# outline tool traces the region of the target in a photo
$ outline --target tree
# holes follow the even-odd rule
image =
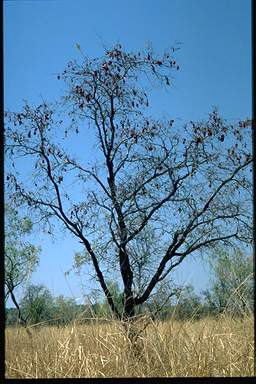
[[[176,47],[160,55],[155,54],[151,48],[135,53],[126,52],[119,44],[106,51],[102,58],[91,59],[82,53],[82,62],[72,60],[57,78],[63,80],[67,87],[65,97],[55,106],[44,101],[36,108],[26,102],[21,112],[6,111],[5,148],[14,168],[6,175],[13,199],[20,204],[24,204],[47,225],[50,232],[55,218],[80,241],[86,252],[85,262],[89,261],[95,270],[95,274],[113,312],[118,319],[130,320],[135,314],[135,309],[147,301],[158,285],[189,255],[214,248],[218,244],[231,246],[239,242],[251,243],[252,239],[251,205],[252,195],[250,170],[252,162],[251,148],[246,148],[251,139],[250,125],[247,121],[229,125],[214,108],[207,121],[191,122],[182,127],[172,118],[159,120],[150,117],[149,98],[146,87],[147,83],[168,88],[171,84],[171,74],[179,69],[175,56]],[[149,259],[154,260],[154,269],[139,292],[133,290],[138,271],[133,262],[136,241],[148,227],[154,232],[154,245],[147,250]],[[111,263],[118,270],[123,284],[123,304],[122,313],[118,310],[106,278],[106,271]],[[33,182],[25,182],[14,170],[20,165],[20,159],[28,159]],[[93,159],[85,159],[89,149],[89,135],[93,136],[91,143],[94,150]],[[59,142],[66,139],[71,141],[67,151]],[[63,115],[61,120],[57,117],[58,107]],[[76,152],[72,154],[72,141]]]
[[[122,305],[122,294],[119,287],[118,283],[115,281],[107,281],[107,283],[108,287],[116,306],[119,313],[122,313],[123,306]],[[106,298],[101,306],[101,312],[103,315],[109,314],[109,309],[111,310],[111,308],[109,308],[109,303],[108,302]]]
[[[53,315],[52,316],[55,324],[57,322],[58,325],[64,325],[69,323],[73,320],[74,320],[76,315],[78,315],[79,309],[79,308],[76,304],[75,299],[70,298],[66,298],[62,295],[59,296],[54,299]]]
[[[30,276],[37,266],[39,261],[39,257],[40,247],[37,247],[23,240],[22,237],[31,233],[32,227],[32,222],[26,217],[19,217],[18,211],[9,204],[5,204],[5,248],[4,252],[5,262],[5,272],[4,276],[5,290],[5,303],[10,296],[18,311],[18,318],[26,325],[26,321],[22,316],[18,302],[15,295],[16,288],[28,280]]]
[[[202,313],[203,309],[201,302],[201,298],[194,292],[194,287],[191,285],[186,285],[185,287],[181,288],[179,292],[176,297],[177,301],[174,311],[175,315],[179,319],[198,318]]]
[[[8,326],[17,325],[18,313],[18,312],[17,308],[5,308],[5,326]]]
[[[33,284],[29,284],[26,289],[23,297],[21,301],[21,307],[23,312],[29,320],[29,324],[37,324],[41,322],[48,321],[52,318],[53,304],[53,298],[50,292],[44,285],[40,284],[37,285]]]
[[[240,249],[233,251],[217,250],[209,261],[211,268],[213,277],[210,289],[203,292],[211,312],[216,313],[221,313],[224,311],[235,315],[239,315],[253,311],[254,295],[253,261],[252,256],[249,256]]]

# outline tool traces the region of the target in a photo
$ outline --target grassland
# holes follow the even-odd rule
[[[150,323],[138,340],[138,348],[140,352],[136,354],[121,324],[117,322],[110,321],[103,324],[96,320],[92,323],[87,325],[81,325],[77,323],[61,328],[46,326],[37,329],[31,328],[33,338],[29,337],[24,328],[19,327],[6,329],[5,344],[5,353],[6,363],[5,372],[6,378],[74,378],[139,377],[235,377],[254,376],[254,316],[248,316],[241,319],[233,319],[226,316],[222,316],[217,319],[206,318],[200,320],[174,321]]]

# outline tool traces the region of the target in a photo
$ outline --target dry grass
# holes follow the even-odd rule
[[[140,356],[136,355],[121,325],[113,321],[103,324],[96,321],[91,325],[76,325],[60,328],[47,326],[40,329],[32,329],[34,338],[30,339],[23,328],[6,328],[5,350],[6,362],[6,378],[82,378],[105,377],[181,377],[254,376],[254,320],[252,316],[240,320],[223,316],[218,319],[204,319],[197,321],[187,321],[181,322],[175,321],[152,323],[148,326],[139,340]]]

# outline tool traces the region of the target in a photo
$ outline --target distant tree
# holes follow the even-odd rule
[[[116,305],[117,308],[120,313],[122,313],[123,306],[122,301],[122,293],[117,282],[112,280],[111,281],[107,281],[108,286],[114,301],[115,301]],[[101,316],[102,315],[111,315],[112,312],[108,302],[106,298],[103,303],[100,307]]]
[[[9,204],[5,204],[5,247],[4,251],[5,265],[4,281],[5,285],[5,303],[9,297],[10,297],[18,311],[18,317],[23,324],[26,324],[26,320],[22,315],[16,295],[15,291],[17,287],[27,282],[32,273],[38,265],[39,259],[40,247],[35,246],[24,240],[25,236],[30,234],[32,230],[32,222],[26,217],[20,217],[17,210]]]
[[[201,316],[203,311],[203,308],[200,296],[197,295],[194,291],[194,287],[191,285],[186,285],[177,292],[176,299],[176,304],[174,308],[174,316],[178,318],[179,319],[186,319],[197,318]]]
[[[166,279],[158,284],[154,291],[151,295],[148,301],[145,303],[140,312],[144,314],[150,315],[151,319],[155,320],[157,319],[161,319],[163,320],[169,318],[171,313],[171,309],[175,303],[176,299],[182,289],[170,279]]]
[[[10,326],[17,325],[18,316],[18,312],[17,308],[5,308],[5,326]]]
[[[254,297],[254,285],[253,258],[240,249],[227,251],[222,249],[215,252],[212,256],[209,261],[211,267],[212,281],[210,288],[204,292],[205,301],[208,305],[211,312],[216,313],[221,313],[225,311],[232,314],[239,315],[243,314],[249,311],[253,311]]]
[[[52,316],[54,323],[58,323],[56,324],[61,325],[67,324],[74,320],[79,311],[75,299],[69,298],[65,298],[62,294],[54,299],[53,309]]]
[[[182,127],[172,117],[165,119],[153,119],[147,111],[150,103],[147,88],[148,84],[167,88],[172,85],[172,73],[179,69],[175,56],[176,46],[158,56],[151,48],[136,53],[124,51],[120,44],[107,51],[102,58],[91,59],[82,54],[82,62],[72,60],[58,77],[67,84],[66,94],[56,108],[44,101],[36,108],[26,103],[20,112],[6,112],[5,147],[8,158],[14,166],[6,175],[11,191],[11,197],[19,203],[28,206],[51,230],[55,218],[83,244],[86,254],[85,262],[90,262],[111,309],[117,318],[128,320],[134,317],[137,307],[147,302],[156,287],[189,255],[214,248],[218,244],[229,246],[242,242],[248,243],[252,242],[252,189],[250,172],[252,161],[250,124],[244,121],[229,125],[214,108],[206,121],[191,122]],[[147,227],[154,232],[154,247],[148,247],[147,260],[155,260],[154,267],[138,289],[134,289],[134,282],[139,281],[142,264],[138,265],[136,255],[136,239],[140,238]],[[113,265],[119,271],[123,286],[122,310],[120,311],[107,282],[106,265]],[[22,172],[16,173],[15,168],[20,169],[21,159],[28,159],[32,178],[22,178]],[[83,157],[88,153],[90,143],[95,152],[88,164]],[[55,115],[59,106],[64,117],[60,121]],[[58,142],[69,138],[68,150]],[[94,138],[89,143],[87,126]],[[72,155],[72,139],[75,149]]]
[[[47,322],[52,319],[53,311],[53,298],[50,292],[44,285],[40,284],[37,285],[33,284],[29,284],[26,288],[24,295],[21,301],[21,305],[22,311],[28,319],[29,324],[37,324],[41,322]]]

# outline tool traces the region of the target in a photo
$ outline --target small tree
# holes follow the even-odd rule
[[[251,211],[252,195],[250,171],[252,160],[251,148],[247,147],[251,139],[250,125],[248,121],[233,125],[221,118],[216,110],[210,113],[207,121],[191,122],[182,127],[171,117],[167,119],[152,119],[147,111],[150,103],[146,83],[167,88],[172,85],[172,73],[180,69],[175,57],[176,46],[160,55],[155,54],[151,48],[136,53],[124,51],[119,43],[113,49],[107,50],[102,58],[91,59],[82,54],[82,62],[71,61],[58,79],[63,79],[67,87],[67,92],[59,106],[64,106],[68,114],[60,120],[55,117],[55,108],[44,101],[37,107],[32,107],[27,102],[21,112],[6,112],[5,147],[13,162],[14,170],[8,172],[6,177],[12,191],[12,198],[26,205],[46,223],[52,232],[53,218],[57,220],[82,243],[86,252],[85,262],[90,262],[111,309],[117,318],[129,320],[135,315],[135,309],[147,301],[157,285],[187,257],[191,254],[213,248],[218,244],[231,246],[240,241],[251,243],[252,238]],[[154,246],[148,249],[147,260],[155,260],[154,267],[139,290],[133,289],[141,269],[137,267],[135,242],[148,227],[154,232]],[[107,271],[112,264],[118,270],[123,284],[123,307],[120,314],[107,281]],[[28,159],[33,181],[26,183],[15,171],[17,155],[21,159]],[[67,150],[59,142],[66,139],[75,140],[72,135],[78,135],[78,141],[72,141],[76,151],[72,154],[72,146]],[[87,162],[84,155],[89,149],[88,132],[92,135],[93,160]]]
[[[202,307],[201,299],[194,291],[194,287],[191,285],[186,285],[185,287],[181,288],[176,296],[176,300],[177,300],[174,310],[175,315],[178,319],[182,319],[199,318],[202,313],[203,308]]]
[[[58,324],[59,325],[64,325],[70,323],[73,319],[74,321],[75,317],[78,313],[78,308],[76,304],[75,299],[70,298],[66,298],[62,295],[59,296],[54,299],[53,313],[52,311],[53,322]]]
[[[249,311],[253,311],[254,295],[253,261],[252,256],[249,256],[244,252],[239,249],[235,250],[236,251],[230,250],[229,252],[224,250],[217,250],[209,261],[212,273],[212,283],[210,288],[204,292],[206,302],[209,306],[210,311],[214,313],[221,313],[224,311],[236,315],[240,315]]]
[[[10,297],[18,311],[18,318],[26,325],[26,319],[22,316],[19,305],[15,295],[16,288],[28,280],[30,276],[37,266],[39,261],[39,257],[40,247],[37,247],[21,239],[25,236],[31,233],[32,227],[32,222],[26,217],[19,217],[18,211],[10,206],[10,204],[5,204],[5,248],[4,252],[5,262],[5,271],[4,275],[5,291],[5,303],[9,297]]]
[[[29,320],[29,324],[38,324],[38,323],[51,320],[53,311],[53,298],[50,292],[44,285],[40,284],[37,285],[33,284],[29,284],[26,289],[23,297],[21,301],[21,307],[23,312]]]

